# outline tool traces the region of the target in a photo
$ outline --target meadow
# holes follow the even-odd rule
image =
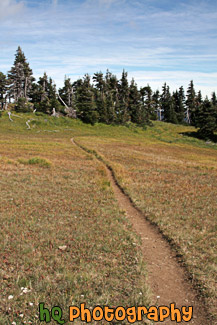
[[[0,161],[1,179],[0,183],[1,195],[0,214],[1,228],[0,232],[1,276],[3,280],[1,284],[0,324],[40,323],[38,319],[38,302],[45,302],[47,306],[60,305],[64,311],[64,317],[67,321],[67,309],[69,305],[77,305],[84,301],[90,307],[107,304],[111,306],[150,305],[150,289],[146,284],[146,270],[139,246],[139,237],[135,234],[126,218],[124,211],[120,210],[106,176],[105,167],[95,156],[101,157],[112,168],[119,183],[150,221],[157,225],[176,251],[195,286],[206,301],[210,314],[215,315],[216,307],[216,267],[217,163],[217,145],[186,136],[184,132],[194,132],[194,127],[178,126],[160,122],[154,122],[154,126],[143,129],[130,124],[126,126],[86,125],[78,121],[62,118],[57,119],[40,114],[38,116],[19,114],[21,118],[13,117],[14,122],[9,121],[5,112],[0,120]],[[90,155],[72,144],[71,138],[94,154]],[[26,129],[25,120],[31,118],[31,130]]]
[[[124,190],[150,221],[158,226],[164,236],[174,248],[181,263],[186,269],[189,277],[195,287],[205,299],[210,312],[215,318],[217,309],[216,271],[217,223],[217,145],[210,142],[206,143],[195,138],[184,136],[185,132],[194,132],[193,128],[182,126],[177,126],[165,123],[155,122],[154,127],[148,128],[145,132],[130,125],[132,134],[121,136],[115,133],[110,137],[106,136],[92,137],[80,137],[78,141],[84,146],[95,150],[107,164],[111,166],[115,173],[117,180]]]
[[[63,317],[67,322],[68,316],[68,306],[84,303],[91,308],[96,305],[127,306],[142,304],[149,305],[149,291],[146,285],[146,270],[139,248],[139,239],[133,231],[123,212],[119,208],[106,177],[105,169],[101,163],[72,144],[70,140],[73,131],[56,132],[38,132],[41,128],[27,131],[22,119],[15,119],[9,124],[5,115],[0,121],[0,168],[1,172],[0,183],[1,193],[0,214],[1,228],[0,232],[1,278],[0,324],[42,324],[39,320],[38,306],[39,302],[44,302],[47,309],[59,304],[63,310]],[[54,129],[53,124],[61,122],[50,119],[49,131]],[[46,122],[41,122],[44,129]]]

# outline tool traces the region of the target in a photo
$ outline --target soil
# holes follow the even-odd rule
[[[208,318],[203,299],[198,296],[187,276],[185,268],[178,262],[175,251],[171,247],[167,240],[163,237],[158,228],[150,223],[139,209],[135,207],[130,198],[124,192],[118,183],[111,168],[102,162],[106,168],[108,178],[113,189],[116,198],[121,209],[125,210],[126,214],[135,230],[141,236],[141,249],[147,266],[148,276],[148,285],[150,286],[152,293],[152,305],[163,305],[169,307],[171,303],[175,303],[176,307],[180,308],[183,306],[193,306],[193,319],[187,324],[200,325],[210,325],[213,323]],[[170,320],[165,320],[163,324],[173,324],[178,323]],[[71,139],[72,143],[81,147]],[[186,323],[184,321],[178,324]],[[162,322],[157,323],[162,324]]]

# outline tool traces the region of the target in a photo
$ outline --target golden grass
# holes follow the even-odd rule
[[[217,225],[216,221],[217,213],[217,151],[210,147],[202,148],[189,143],[165,143],[158,138],[150,144],[148,133],[144,140],[132,136],[120,141],[102,137],[83,137],[78,139],[79,143],[98,152],[114,169],[117,179],[136,204],[152,222],[157,224],[165,236],[172,242],[185,264],[194,284],[207,301],[210,313],[216,317],[216,279],[216,258],[217,236]]]
[[[1,140],[0,155],[8,158],[0,160],[1,179],[0,186],[1,195],[0,210],[0,259],[1,267],[0,276],[2,280],[0,286],[1,295],[0,308],[1,312],[0,324],[10,324],[14,321],[18,324],[28,323],[39,324],[38,315],[38,302],[44,302],[49,309],[56,304],[62,307],[64,320],[68,319],[68,305],[78,305],[84,301],[89,308],[97,304],[115,306],[148,305],[148,290],[145,283],[146,273],[139,248],[139,238],[135,235],[125,217],[124,213],[120,211],[106,176],[104,168],[99,162],[72,145],[69,135],[32,134],[26,135],[18,132],[19,138],[8,132],[1,134]],[[42,168],[37,164],[33,166],[28,162],[36,156],[51,161],[52,168]],[[8,159],[16,163],[21,156],[28,164],[18,163],[8,164]],[[21,288],[28,288],[26,294]],[[67,246],[63,251],[60,246]]]
[[[14,123],[9,123],[7,114],[0,119],[0,146],[1,190],[0,221],[3,226],[0,232],[2,275],[4,280],[1,284],[2,299],[0,323],[7,324],[14,320],[21,325],[19,314],[24,313],[24,320],[32,320],[33,324],[37,324],[37,302],[45,300],[49,306],[60,304],[65,311],[67,306],[72,303],[86,302],[90,306],[107,303],[113,306],[119,304],[125,305],[143,303],[147,304],[146,290],[143,286],[145,274],[140,253],[133,244],[139,240],[132,231],[123,214],[118,208],[101,164],[71,144],[69,139],[74,136],[78,142],[101,155],[113,168],[117,178],[126,191],[152,222],[157,223],[164,235],[172,241],[184,261],[193,281],[200,289],[201,294],[205,297],[211,314],[215,314],[216,291],[216,245],[217,231],[216,227],[217,167],[217,145],[213,143],[208,144],[195,138],[184,136],[185,132],[192,132],[195,128],[154,122],[154,127],[144,130],[131,125],[127,127],[99,125],[93,126],[85,125],[78,121],[50,118],[44,115],[36,117],[31,130],[26,130],[25,120],[14,118]],[[21,158],[28,160],[38,156],[51,162],[52,168],[47,169],[17,162]],[[28,294],[20,296],[20,289],[24,285],[32,290]],[[68,246],[64,252],[57,248],[63,245]],[[15,296],[12,300],[8,300],[9,295]],[[29,302],[33,302],[34,306],[29,306]],[[26,119],[33,117],[26,114]]]

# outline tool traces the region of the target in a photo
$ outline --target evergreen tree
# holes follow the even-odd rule
[[[181,124],[184,122],[185,116],[185,98],[184,89],[182,85],[179,89],[179,91],[176,90],[174,94],[173,95],[174,103],[174,107],[176,114],[177,122]]]
[[[130,118],[133,123],[140,124],[142,125],[144,122],[143,107],[141,99],[141,93],[140,93],[134,80],[135,79],[132,79],[129,89],[129,104],[128,108],[130,116]]]
[[[175,110],[175,105],[174,98],[171,96],[169,86],[165,85],[167,84],[165,83],[162,89],[161,102],[161,108],[163,112],[163,120],[170,123],[174,123],[176,124],[178,122]]]
[[[126,72],[123,70],[121,79],[119,83],[119,89],[118,87],[119,93],[119,107],[117,107],[117,117],[118,123],[123,124],[125,124],[128,120],[129,122],[129,114],[128,110],[129,100],[129,89],[127,76],[127,72]]]
[[[33,102],[35,109],[36,107],[41,101],[41,86],[37,83],[33,83],[31,89],[29,96],[31,101],[32,104]]]
[[[140,89],[140,92],[142,96],[142,100],[145,110],[146,110],[148,119],[156,120],[155,104],[152,98],[152,90],[150,86],[148,84],[147,86]]]
[[[51,113],[52,108],[51,107],[49,100],[48,93],[48,77],[45,71],[43,77],[40,77],[38,82],[36,86],[35,84],[32,89],[32,95],[31,95],[34,106],[37,111],[40,111],[44,113]]]
[[[177,115],[175,111],[175,102],[173,96],[170,96],[168,106],[168,111],[166,116],[167,122],[173,123],[174,124],[178,124]]]
[[[79,80],[79,82],[76,86],[76,105],[77,115],[83,122],[92,124],[93,126],[98,120],[98,114],[96,110],[96,106],[94,98],[94,90],[91,84],[90,83],[90,76],[86,74],[83,80]]]
[[[163,121],[164,117],[164,116],[167,104],[168,104],[168,101],[167,86],[165,82],[162,88],[162,92],[160,96],[160,103],[161,115],[162,113],[161,118]]]
[[[119,104],[118,89],[118,82],[117,77],[107,70],[105,78],[105,85],[106,101],[106,105],[109,123],[117,123],[118,121]]]
[[[53,110],[54,108],[57,112],[65,109],[63,107],[60,103],[57,97],[57,93],[56,86],[53,82],[52,78],[49,78],[48,85],[47,83],[48,88],[48,92],[49,106],[49,112],[50,114]]]
[[[95,83],[95,97],[96,107],[98,114],[100,123],[101,122],[109,124],[109,115],[107,110],[106,95],[106,84],[102,72],[98,72],[93,75],[93,80]]]
[[[7,84],[7,80],[6,75],[4,75],[1,71],[0,73],[0,109],[3,109],[6,102],[6,98]]]
[[[199,91],[197,95],[195,97],[195,113],[194,111],[195,119],[195,125],[196,127],[196,123],[197,115],[200,113],[203,101],[201,91]]]
[[[24,54],[19,46],[16,53],[15,58],[14,65],[11,69],[8,74],[9,86],[9,96],[15,100],[15,102],[17,102],[19,98],[25,98],[27,101],[32,85],[32,81],[33,83],[34,79],[32,75],[32,71],[29,66],[29,63],[27,62]]]
[[[217,99],[216,94],[214,91],[212,94],[211,101],[214,106],[217,106]]]
[[[62,105],[60,103],[57,97],[56,85],[54,84],[52,79],[48,77],[46,73],[44,73],[43,77],[40,77],[37,85],[33,84],[31,95],[32,102],[34,103],[34,107],[39,111],[44,112],[42,113],[52,114],[54,108],[56,112],[60,111],[64,109]]]
[[[138,112],[139,114],[140,98],[140,94],[138,90],[137,86],[133,78],[130,84],[129,91],[129,104],[128,108],[130,116],[130,118],[133,123],[137,123],[138,119],[139,119]]]
[[[152,98],[153,102],[154,111],[156,115],[156,119],[157,117],[160,121],[161,119],[161,114],[160,99],[160,94],[159,90],[156,90],[153,94]]]
[[[200,136],[205,139],[212,138],[215,131],[217,131],[217,110],[216,108],[208,98],[206,97],[202,104],[201,103],[200,109],[195,119],[195,126],[199,128],[198,132],[199,136]]]
[[[187,119],[188,121],[191,125],[195,125],[195,120],[196,102],[196,94],[194,88],[193,81],[190,81],[190,82],[189,86],[187,90],[187,94],[186,97],[187,97],[186,101],[187,115]]]
[[[106,123],[108,124],[112,124],[116,123],[117,116],[116,115],[116,102],[114,101],[113,94],[112,92],[108,92],[106,95],[106,104],[107,118]]]

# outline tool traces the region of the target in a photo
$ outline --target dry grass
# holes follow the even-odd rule
[[[216,273],[217,222],[216,218],[217,214],[217,156],[216,145],[207,145],[198,140],[185,138],[178,133],[182,127],[157,123],[157,129],[151,129],[144,133],[144,138],[132,135],[118,138],[116,134],[109,139],[105,137],[80,137],[78,141],[85,146],[98,152],[113,168],[120,183],[136,204],[152,222],[157,224],[165,236],[171,241],[184,262],[194,283],[205,298],[211,314],[216,317],[216,304],[217,298]],[[166,128],[163,134],[162,128]],[[156,136],[157,132],[161,136]]]
[[[18,324],[23,324],[18,314],[23,313],[25,320],[31,320],[36,325],[37,303],[44,300],[49,305],[60,304],[65,311],[67,306],[72,303],[86,302],[90,306],[107,303],[113,306],[120,304],[126,305],[143,303],[147,304],[146,290],[144,286],[145,273],[140,254],[133,243],[138,242],[123,213],[119,210],[101,164],[71,144],[69,139],[74,136],[79,143],[100,154],[113,168],[120,183],[152,222],[157,223],[162,231],[175,245],[191,275],[192,279],[206,299],[211,314],[215,314],[216,291],[216,242],[217,234],[216,223],[217,207],[216,203],[217,191],[217,145],[181,135],[185,132],[192,132],[193,128],[155,122],[155,127],[144,130],[131,125],[127,127],[98,125],[94,127],[66,119],[56,119],[45,116],[36,117],[31,130],[27,131],[24,121],[18,118],[12,123],[8,123],[8,117],[4,114],[0,121],[0,143],[1,193],[0,216],[2,227],[0,231],[1,259],[1,276],[5,277],[1,285],[2,294],[0,323],[8,324],[15,319]],[[20,158],[28,160],[38,156],[51,162],[51,168],[42,168],[37,165],[21,164],[17,162]],[[20,297],[21,290],[25,286],[32,290]],[[62,251],[57,247],[67,245],[66,251]],[[8,300],[9,295],[15,296],[12,300]],[[29,306],[29,302],[33,302],[34,306]]]
[[[0,166],[1,174],[0,189],[1,193],[0,204],[0,261],[1,265],[0,274],[1,280],[0,324],[10,324],[14,321],[18,324],[39,324],[38,315],[38,302],[44,302],[48,308],[59,304],[63,309],[65,321],[68,317],[68,306],[72,304],[78,305],[84,301],[88,307],[95,305],[126,306],[143,304],[148,306],[148,290],[145,284],[146,273],[139,249],[139,240],[133,232],[124,215],[119,209],[107,180],[104,168],[100,163],[71,144],[70,139],[72,132],[48,133],[42,133],[30,132],[23,130],[22,125],[17,125],[17,132],[14,125],[8,124],[8,130],[6,118],[2,123],[0,134]],[[52,168],[41,168],[41,162],[48,161],[52,164]],[[40,163],[34,165],[30,163],[34,157],[40,157]],[[20,158],[28,164],[18,163]],[[63,251],[60,246],[67,246]]]

